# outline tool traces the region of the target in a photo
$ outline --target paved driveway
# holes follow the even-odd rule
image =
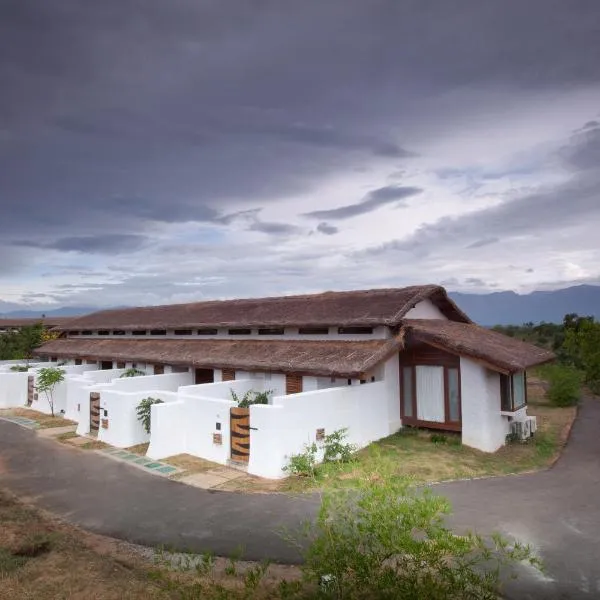
[[[269,558],[282,562],[297,562],[299,555],[283,541],[279,532],[284,528],[292,528],[316,513],[317,501],[313,496],[301,498],[267,494],[247,495],[198,489],[153,476],[88,451],[77,451],[38,437],[34,432],[0,421],[0,479],[3,486],[80,526],[99,533],[147,545],[161,545],[195,551],[209,550],[225,556],[241,546],[247,559]],[[547,567],[546,576],[524,569],[518,581],[507,588],[507,598],[600,598],[600,402],[586,398],[573,429],[570,442],[562,458],[553,469],[536,474],[444,484],[433,488],[451,499],[455,510],[451,523],[460,528],[473,528],[483,533],[498,530],[535,545]]]

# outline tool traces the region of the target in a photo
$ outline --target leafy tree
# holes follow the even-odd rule
[[[52,416],[54,417],[54,395],[55,387],[64,380],[65,375],[65,371],[56,367],[47,367],[39,370],[37,377],[37,383],[36,388],[39,393],[44,393],[49,404]]]
[[[600,323],[589,317],[581,319],[574,324],[565,329],[565,337],[563,347],[575,366],[583,370],[586,382],[590,387],[594,393],[600,393]]]
[[[43,343],[43,337],[44,328],[42,323],[24,327],[17,331],[7,333],[0,335],[0,360],[30,359],[35,349]]]

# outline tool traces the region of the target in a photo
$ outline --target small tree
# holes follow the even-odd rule
[[[136,410],[138,419],[142,424],[147,434],[149,434],[151,430],[151,409],[152,405],[157,404],[163,403],[163,401],[159,399],[149,397],[142,400],[141,401]]]
[[[44,393],[50,406],[51,414],[54,418],[54,396],[53,396],[56,385],[62,382],[65,376],[65,371],[56,367],[41,368],[37,376],[37,384],[36,388],[39,393]]]

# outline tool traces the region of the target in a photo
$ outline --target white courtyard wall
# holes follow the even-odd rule
[[[27,404],[28,372],[6,372],[0,374],[0,408],[7,408],[24,406]]]
[[[274,397],[272,405],[253,405],[250,409],[251,439],[248,472],[262,477],[280,478],[286,475],[282,470],[291,455],[302,452],[305,446],[316,440],[317,429],[324,429],[326,435],[343,428],[348,428],[348,441],[362,447],[373,441],[388,435],[390,430],[387,391],[384,381],[360,385],[326,389],[285,396]]]
[[[98,440],[120,448],[124,448],[147,442],[150,437],[137,417],[137,407],[144,398],[151,397],[166,403],[171,403],[177,400],[177,393],[161,390],[147,390],[131,392],[120,392],[112,389],[101,392],[100,411],[101,426],[98,432]]]

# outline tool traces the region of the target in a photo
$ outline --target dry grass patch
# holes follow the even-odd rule
[[[53,417],[44,413],[32,409],[24,408],[11,408],[1,412],[6,416],[15,416],[28,418],[34,420],[39,423],[40,427],[44,429],[46,428],[61,427],[71,425],[77,425],[77,423],[71,420],[58,416]]]
[[[195,473],[205,472],[211,469],[223,467],[220,464],[187,454],[179,454],[161,460],[161,462],[181,469],[181,471],[171,477],[172,479],[176,479]]]
[[[126,448],[124,449],[129,452],[143,456],[145,456],[147,452],[149,446],[149,442],[141,444],[140,444]]]
[[[221,558],[210,559],[210,568],[198,569],[197,565],[203,566],[202,557],[184,554],[170,555],[164,552],[136,546],[86,532],[61,522],[47,514],[27,506],[0,488],[0,600],[28,599],[43,600],[67,599],[74,600],[118,600],[175,599],[238,600],[250,598],[270,598],[282,580],[293,581],[299,578],[298,568],[281,565],[270,566],[256,588],[250,590],[244,585],[247,574],[258,567],[257,563],[236,562],[232,571],[232,561]]]
[[[80,446],[79,447],[85,450],[99,450],[103,449],[111,447],[110,446],[110,445],[101,441],[96,440],[92,440]]]

